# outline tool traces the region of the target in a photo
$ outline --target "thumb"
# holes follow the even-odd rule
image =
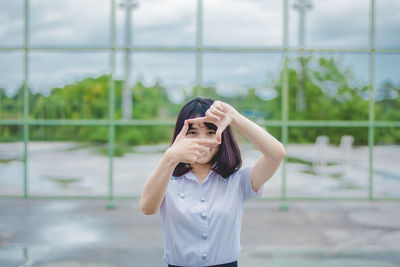
[[[184,124],[176,139],[185,137],[189,127],[187,119],[186,121],[185,119]]]
[[[229,124],[230,123],[225,120],[223,120],[218,127],[216,133],[217,141],[220,145],[222,141],[222,135],[225,130],[229,125]]]
[[[218,129],[217,129],[216,133],[216,137],[218,144],[221,144],[222,140],[222,131]]]

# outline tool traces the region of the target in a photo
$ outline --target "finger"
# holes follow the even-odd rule
[[[216,122],[220,121],[221,118],[217,115],[212,113],[212,110],[210,109],[206,111],[206,117],[209,118],[210,122]]]
[[[228,125],[220,125],[217,130],[216,133],[216,137],[218,144],[221,144],[222,140],[222,134],[224,130],[225,130]]]
[[[215,101],[213,105],[218,109],[218,110],[223,111],[223,107],[221,103],[217,101],[216,102]]]
[[[219,117],[224,117],[225,115],[225,113],[218,109],[219,108],[213,107],[211,110],[211,112]]]
[[[186,121],[191,124],[200,123],[198,124],[203,123],[207,120],[207,117],[197,117],[199,118],[187,119]]]
[[[222,132],[224,131],[218,131],[217,129],[216,135],[217,143],[220,144],[221,144],[222,140]]]
[[[190,164],[194,164],[197,159],[195,156],[192,156],[183,162]]]
[[[197,159],[198,158],[202,156],[202,152],[201,152],[197,150],[195,152],[194,150],[194,155]]]
[[[218,145],[217,140],[213,139],[192,139],[195,140],[196,143],[200,145],[208,145],[213,146]]]
[[[195,149],[201,153],[206,153],[210,152],[210,147],[202,145],[197,144],[197,146],[195,146]]]
[[[187,160],[186,158],[185,163],[187,163],[191,164],[196,163],[197,159],[198,161],[199,155],[197,153],[193,153],[193,154],[187,156]]]
[[[187,125],[189,124],[187,119],[186,121],[185,119],[184,124],[182,128],[177,137],[177,138],[181,138],[183,135],[183,137],[187,135],[186,134],[188,130],[189,126]]]
[[[198,123],[200,124],[206,122],[214,123],[215,121],[214,119],[206,116],[204,117],[200,117],[186,120],[189,121],[187,122],[193,124]]]

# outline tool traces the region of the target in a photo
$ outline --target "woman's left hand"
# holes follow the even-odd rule
[[[193,119],[187,119],[188,123],[204,123],[206,122],[215,124],[217,126],[216,137],[219,144],[222,142],[221,137],[223,132],[229,125],[234,119],[238,112],[230,105],[221,101],[215,101],[206,112],[204,117],[195,118]]]

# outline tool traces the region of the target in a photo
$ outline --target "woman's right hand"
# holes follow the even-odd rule
[[[185,120],[184,125],[171,146],[167,149],[166,153],[173,162],[177,164],[181,162],[191,164],[196,163],[198,159],[202,157],[204,152],[206,154],[210,152],[210,146],[219,146],[216,140],[205,139],[191,138],[187,138],[186,135],[189,128],[188,120]]]

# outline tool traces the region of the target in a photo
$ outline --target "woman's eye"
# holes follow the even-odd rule
[[[212,135],[216,134],[216,132],[215,131],[211,131],[207,134]]]
[[[186,134],[191,135],[196,134],[196,132],[192,131],[191,131]]]

